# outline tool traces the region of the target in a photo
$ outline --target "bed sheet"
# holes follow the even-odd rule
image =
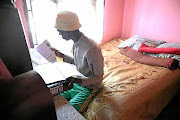
[[[123,40],[119,39],[115,39],[111,41],[100,45],[104,58],[104,80],[103,78],[104,87],[102,91],[96,95],[94,99],[91,101],[83,115],[86,119],[91,120],[153,120],[169,102],[180,88],[180,69],[174,70],[170,70],[164,67],[152,66],[147,65],[138,63],[131,59],[121,54],[120,54],[118,46]]]

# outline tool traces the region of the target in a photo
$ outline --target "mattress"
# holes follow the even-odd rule
[[[154,120],[156,117],[169,102],[179,90],[180,86],[180,69],[170,70],[164,67],[154,66],[147,65],[139,63],[126,56],[121,54],[118,45],[124,40],[118,39],[114,39],[114,40],[100,45],[104,58],[104,80],[103,78],[104,87],[101,92],[98,93],[92,100],[83,114],[84,117],[89,120]]]

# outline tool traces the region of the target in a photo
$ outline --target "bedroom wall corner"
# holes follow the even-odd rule
[[[180,43],[180,32],[179,34],[180,28],[180,13],[179,15],[180,7],[180,0],[125,0],[124,11],[123,21],[121,38],[129,38],[135,35],[138,35],[152,39],[161,40],[163,40],[167,42],[171,42]]]
[[[104,23],[103,27],[104,26],[103,30],[104,30],[102,42],[107,42],[115,38],[119,38],[121,37],[122,27],[123,18],[124,10],[124,4],[125,0],[105,0],[104,15]]]

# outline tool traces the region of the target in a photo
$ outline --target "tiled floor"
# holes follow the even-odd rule
[[[85,118],[71,105],[69,103],[63,96],[59,95],[58,95],[53,98],[54,100],[56,110],[57,120],[85,120]]]

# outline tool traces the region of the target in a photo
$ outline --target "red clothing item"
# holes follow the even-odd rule
[[[180,55],[180,48],[171,48],[173,47],[165,48],[152,48],[143,43],[142,43],[138,50],[140,52],[152,53],[157,54],[162,53],[173,54]]]

